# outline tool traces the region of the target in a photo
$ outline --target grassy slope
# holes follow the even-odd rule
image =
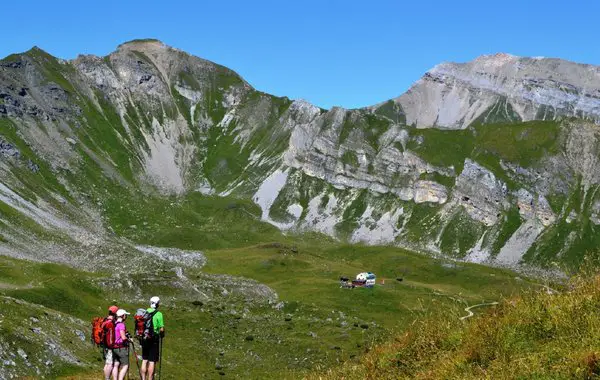
[[[494,300],[517,291],[528,284],[516,280],[511,272],[467,264],[455,265],[395,248],[340,245],[321,236],[286,237],[278,234],[272,234],[280,243],[211,250],[206,253],[209,261],[204,269],[187,271],[188,277],[193,278],[203,272],[239,275],[255,279],[268,285],[278,292],[285,305],[281,311],[265,306],[249,307],[232,296],[214,300],[199,306],[175,288],[161,290],[161,295],[178,299],[164,306],[169,328],[169,348],[164,357],[168,378],[217,377],[219,370],[240,378],[297,378],[317,368],[327,368],[362,354],[366,347],[385,340],[395,329],[404,329],[414,320],[434,311],[447,310],[456,314],[466,304]],[[113,302],[132,310],[140,306],[127,303],[125,294],[115,288],[109,291],[93,284],[103,274],[91,274],[49,264],[39,264],[3,258],[0,273],[4,286],[0,288],[0,294],[23,299],[88,321],[93,315],[100,315],[106,305]],[[341,275],[352,276],[363,270],[372,270],[387,282],[372,289],[340,290],[336,279]],[[93,367],[94,351],[90,346],[78,352]],[[165,281],[177,281],[174,273],[154,274]],[[52,374],[72,374],[72,367],[57,367]],[[189,249],[204,246],[203,240],[191,240]],[[144,292],[153,292],[152,282],[145,284]],[[141,278],[130,278],[137,284],[144,284]],[[34,345],[30,349],[34,351],[42,348]],[[254,341],[245,340],[252,334]],[[405,281],[395,281],[401,275]]]
[[[410,130],[411,137],[407,148],[411,150],[430,163],[440,166],[453,166],[457,175],[460,173],[465,159],[472,159],[489,170],[499,179],[506,183],[509,190],[514,191],[521,188],[530,189],[534,184],[525,183],[513,173],[507,170],[501,163],[505,163],[535,170],[544,157],[560,154],[568,126],[555,121],[531,121],[517,123],[477,124],[467,129],[459,131],[449,131],[433,129]],[[580,266],[587,255],[593,255],[598,243],[598,236],[595,225],[589,221],[590,209],[598,199],[595,185],[587,189],[575,180],[566,194],[557,193],[550,189],[547,197],[554,212],[561,215],[555,224],[549,228],[525,255],[524,260],[542,266],[549,266],[556,262],[571,270],[575,270]],[[498,228],[498,233],[488,235],[490,246],[494,255],[498,252],[522,222],[517,210],[513,207],[502,214],[502,223]],[[463,251],[473,245],[473,237],[460,231],[474,230],[459,228],[457,235],[453,219],[442,235],[443,252]],[[407,227],[421,232],[432,228],[436,231],[443,226],[436,223],[427,226],[427,220],[413,218]],[[581,216],[574,222],[569,223],[565,220],[571,209]],[[443,178],[438,182],[449,184],[453,178]],[[431,174],[422,178],[438,180]]]
[[[227,361],[227,373],[249,378],[295,376],[316,366],[326,367],[362,352],[365,345],[382,338],[394,328],[404,328],[416,318],[441,311],[457,314],[464,305],[496,299],[502,295],[509,295],[523,286],[511,273],[465,264],[458,266],[393,248],[339,245],[320,236],[306,237],[283,236],[273,227],[257,221],[260,212],[252,202],[221,198],[208,198],[195,194],[179,199],[139,195],[107,179],[87,156],[81,179],[67,178],[82,188],[98,187],[97,194],[104,200],[107,220],[117,234],[147,244],[208,250],[209,263],[204,271],[247,276],[267,284],[277,291],[287,304],[283,311],[278,313],[269,308],[249,310],[250,318],[241,321],[224,312],[227,307],[237,305],[218,304],[196,309],[185,299],[168,307],[172,342],[177,342],[165,360],[175,378],[192,377],[199,370],[215,376],[215,360]],[[459,173],[465,158],[471,157],[509,182],[499,163],[500,159],[527,165],[545,154],[554,152],[553,138],[554,124],[523,123],[512,126],[478,126],[473,130],[453,132],[433,130],[410,131],[424,137],[425,144],[408,146],[434,165],[453,165]],[[100,311],[106,304],[124,299],[118,292],[107,293],[86,283],[95,276],[59,267],[47,267],[21,262],[22,273],[31,272],[27,278],[40,278],[40,285],[22,287],[21,280],[3,274],[12,285],[0,290],[4,294],[21,298],[86,319]],[[243,171],[251,148],[264,147],[285,142],[287,135],[273,139],[269,132],[289,104],[286,100],[270,99],[270,121],[254,137],[242,153],[229,134],[221,136],[219,129],[209,130],[203,169],[218,190],[224,190],[233,179],[250,175]],[[126,153],[132,141],[119,139],[124,134],[117,116],[108,104],[102,103],[102,114],[90,104],[80,104],[90,128],[77,132],[80,140],[102,156],[109,157],[125,180],[135,183],[136,162],[131,163]],[[341,275],[351,275],[364,270],[371,270],[386,278],[386,285],[370,290],[347,291],[338,288],[336,279]],[[359,126],[345,125],[340,141],[358,127],[374,150],[378,150],[379,138],[390,124],[369,116]],[[47,69],[48,80],[59,84],[72,94],[76,92],[62,66],[43,54],[34,52],[38,61]],[[216,122],[221,120],[225,111],[220,105],[220,91],[213,89],[214,95],[202,110]],[[468,247],[456,236],[462,225],[458,218],[445,235],[448,246],[454,245],[462,252]],[[190,122],[195,116],[187,113],[188,103],[174,94],[174,105]],[[273,332],[249,343],[243,339],[250,334],[259,335],[267,322]],[[141,130],[148,122],[137,119],[133,110],[126,115]],[[36,177],[26,184],[33,189],[38,181],[45,184],[52,179]],[[266,96],[254,94],[246,100],[250,107]],[[342,326],[338,312],[348,315],[349,326]],[[300,348],[308,360],[299,363],[295,360]],[[280,241],[283,247],[259,245],[268,241]],[[48,188],[65,193],[59,184],[51,183]],[[227,351],[227,358],[217,358],[220,349]],[[263,359],[251,361],[249,351]],[[293,323],[284,320],[283,314],[291,314]],[[415,216],[425,208],[415,206]],[[359,200],[355,212],[365,206]],[[403,276],[404,282],[393,281],[398,276]],[[423,234],[418,226],[411,232]],[[19,137],[6,133],[14,142]],[[19,145],[31,158],[35,156]],[[310,332],[316,333],[319,338],[311,338]],[[289,367],[291,372],[280,372]]]
[[[47,366],[50,377],[81,372],[83,368],[70,364],[66,364],[48,356],[49,349],[44,344],[57,342],[72,351],[89,369],[89,364],[95,362],[97,356],[96,351],[87,340],[82,342],[74,333],[75,328],[88,334],[87,324],[81,325],[77,322],[70,321],[65,318],[71,316],[82,318],[87,321],[89,316],[102,313],[104,307],[97,302],[103,297],[100,290],[89,281],[98,278],[99,274],[84,273],[61,265],[36,263],[8,258],[0,255],[0,298],[4,304],[0,309],[0,318],[4,323],[0,324],[0,342],[12,342],[15,351],[19,346],[26,352],[31,362],[51,360],[53,365]],[[12,359],[27,373],[34,374],[22,361],[18,356]],[[41,333],[31,332],[34,327],[41,328]],[[31,322],[31,317],[37,318],[40,322]]]
[[[315,374],[314,378],[331,379],[396,378],[493,379],[580,379],[597,378],[600,374],[600,323],[597,317],[597,311],[600,306],[600,276],[589,278],[575,278],[557,293],[548,294],[545,289],[528,292],[520,296],[502,301],[499,306],[488,309],[486,313],[462,323],[451,313],[421,320],[415,324],[411,331],[398,336],[392,343],[377,347],[368,354],[358,360],[331,371],[325,376]]]
[[[407,147],[432,164],[445,167],[453,165],[458,175],[461,171],[465,159],[469,158],[488,168],[499,178],[507,182],[509,186],[513,183],[499,164],[500,160],[526,167],[534,166],[544,155],[551,155],[559,152],[559,138],[560,130],[558,122],[550,121],[532,121],[520,123],[476,125],[464,130],[415,129],[410,131],[412,138]],[[418,143],[417,139],[422,139],[422,143]]]
[[[209,262],[205,270],[216,273],[226,273],[254,278],[274,288],[282,298],[313,304],[325,308],[330,307],[351,314],[360,314],[363,318],[372,320],[387,327],[405,326],[424,306],[420,303],[433,301],[450,305],[435,292],[459,297],[470,303],[496,298],[500,294],[511,294],[523,286],[511,273],[469,264],[455,265],[393,247],[369,247],[357,245],[344,245],[316,240],[310,242],[294,240],[298,253],[280,252],[283,248],[267,248],[263,245],[238,249],[207,251]],[[337,281],[340,276],[353,276],[362,271],[372,271],[379,275],[380,280],[385,278],[385,284],[370,290],[361,289],[350,291],[339,289]],[[403,278],[403,282],[395,281],[398,277]]]

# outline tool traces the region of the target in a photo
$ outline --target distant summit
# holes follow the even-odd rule
[[[600,68],[596,66],[581,64],[554,58],[534,58],[520,57],[504,53],[481,56],[470,62],[464,63],[441,63],[430,70],[404,94],[394,100],[407,122],[420,128],[434,126],[439,128],[456,129],[463,129],[476,121],[492,119],[498,121],[554,120],[560,117],[578,117],[598,122],[600,118]]]

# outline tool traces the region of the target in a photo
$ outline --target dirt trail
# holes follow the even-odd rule
[[[0,289],[16,290],[25,289],[30,289],[34,287],[32,284],[22,285],[17,285],[13,284],[5,283],[0,282]]]
[[[489,303],[483,303],[474,305],[467,307],[464,309],[468,314],[465,316],[459,318],[460,320],[464,320],[469,318],[473,316],[474,314],[471,310],[471,309],[484,306],[489,306],[496,305],[499,303],[497,302],[493,302]]]

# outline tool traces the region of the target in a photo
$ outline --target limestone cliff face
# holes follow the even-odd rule
[[[251,199],[262,208],[262,219],[283,229],[319,231],[347,241],[377,244],[396,244],[477,261],[514,265],[524,260],[540,263],[571,258],[595,242],[594,226],[598,225],[600,205],[597,190],[600,180],[599,150],[600,68],[554,59],[523,58],[506,55],[484,56],[465,64],[444,63],[435,67],[399,98],[365,109],[321,109],[304,101],[279,98],[255,90],[232,70],[153,41],[136,41],[124,44],[107,57],[81,56],[71,61],[59,60],[38,49],[0,60],[0,201],[45,228],[67,231],[71,239],[89,244],[92,235],[101,240],[110,228],[105,219],[104,194],[115,190],[184,197],[192,192]],[[6,251],[34,256],[22,228],[11,222],[0,225]]]
[[[597,122],[600,118],[600,68],[557,59],[516,57],[505,53],[480,57],[468,63],[442,63],[429,71],[404,94],[393,100],[400,108],[406,119],[406,123],[421,128],[433,127],[458,129],[465,128],[478,119],[484,122],[492,122],[500,120],[519,121],[542,120],[553,120],[561,116],[569,116],[589,119]]]

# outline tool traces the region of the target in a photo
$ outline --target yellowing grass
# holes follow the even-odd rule
[[[314,379],[397,379],[401,378],[434,379],[579,379],[598,378],[600,374],[600,275],[590,278],[574,278],[561,291],[549,293],[546,289],[530,291],[521,296],[504,300],[496,307],[490,307],[486,313],[465,321],[459,321],[456,315],[438,314],[415,321],[409,329],[387,344],[375,347],[354,362],[350,362],[321,374],[315,373],[307,378]]]

